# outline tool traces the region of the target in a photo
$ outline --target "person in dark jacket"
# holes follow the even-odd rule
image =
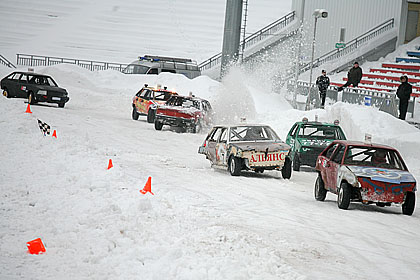
[[[322,70],[322,75],[317,78],[316,83],[316,84],[318,87],[321,100],[321,108],[324,108],[326,95],[326,92],[330,84],[330,80],[329,77],[326,76],[326,71],[324,70]]]
[[[408,77],[406,76],[401,76],[400,79],[401,83],[398,88],[396,93],[399,99],[400,99],[399,106],[400,116],[399,114],[399,119],[404,120],[405,120],[406,115],[409,101],[411,93],[412,93],[412,85],[408,83]]]
[[[360,68],[358,62],[354,62],[354,63],[353,67],[349,70],[347,76],[348,80],[345,84],[338,88],[338,91],[342,91],[344,87],[346,87],[350,85],[353,85],[353,87],[357,87],[361,80],[363,74],[362,71],[361,66]]]

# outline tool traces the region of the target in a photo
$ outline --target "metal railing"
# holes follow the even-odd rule
[[[397,117],[397,110],[399,102],[399,99],[397,99],[395,90],[391,92],[378,91],[359,88],[344,88],[340,97],[334,86],[330,86],[327,90],[326,96],[334,102],[340,101],[352,104],[357,104],[362,105],[365,101],[365,97],[368,96],[371,98],[371,106],[376,107]],[[294,92],[297,88],[297,94],[307,96],[310,88],[309,82],[298,80],[295,88],[295,80],[289,80],[287,87],[290,92]],[[320,105],[320,101],[318,97],[318,89],[315,84],[312,83],[311,88],[312,95],[316,97],[310,102],[314,104],[318,109]],[[414,109],[416,97],[412,96],[409,101],[407,112],[411,113],[412,118],[414,115]],[[304,107],[305,102],[301,102],[300,107]]]
[[[243,44],[245,44],[244,49],[248,48],[253,45],[267,38],[267,36],[273,35],[291,23],[295,18],[295,11],[290,13],[270,24],[256,32],[246,37],[244,41],[240,43],[239,49],[242,49]],[[206,70],[211,68],[217,65],[221,64],[222,53],[220,52],[199,64],[200,71]]]
[[[358,48],[374,38],[385,32],[394,28],[394,19],[392,18],[377,26],[373,28],[365,33],[346,43],[346,47],[342,49],[336,49],[329,52],[315,59],[313,63],[313,67],[317,67],[329,61],[334,60],[341,57],[346,55],[354,51]],[[299,73],[302,73],[310,69],[311,63],[307,63],[300,68]]]
[[[104,70],[111,69],[122,72],[128,65],[128,64],[115,63],[95,61],[88,60],[76,59],[57,57],[44,56],[23,54],[17,54],[17,65],[30,66],[48,66],[60,64],[72,64],[77,65],[92,71],[99,70]]]
[[[2,64],[10,68],[16,68],[16,66],[14,65],[2,55],[0,53],[0,64]]]

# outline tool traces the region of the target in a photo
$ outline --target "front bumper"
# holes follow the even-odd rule
[[[311,147],[302,147],[300,150],[300,152],[297,152],[295,156],[299,157],[299,161],[301,165],[307,165],[313,167],[315,167],[317,159],[319,155],[324,149],[324,147],[315,147],[317,148]]]
[[[56,103],[66,103],[69,101],[69,97],[67,96],[56,96],[40,94],[36,94],[35,97],[35,101],[38,102]]]
[[[415,183],[401,183],[399,184],[389,183],[372,180],[369,178],[360,177],[358,180],[360,187],[360,192],[361,200],[365,202],[385,202],[400,203],[404,203],[405,199],[405,196],[408,191],[414,192],[416,187]]]
[[[161,115],[157,115],[155,121],[161,122],[162,124],[167,125],[178,127],[194,127],[196,123],[195,120],[196,119],[188,119],[176,117]]]

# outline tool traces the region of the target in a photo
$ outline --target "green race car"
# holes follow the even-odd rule
[[[316,121],[309,122],[307,118],[304,118],[301,122],[297,122],[293,125],[288,134],[286,139],[286,143],[291,146],[290,156],[293,162],[293,171],[299,171],[301,165],[307,165],[315,168],[315,166],[318,155],[334,140],[346,140],[345,135],[338,123],[336,120],[334,124],[328,123],[323,123]]]

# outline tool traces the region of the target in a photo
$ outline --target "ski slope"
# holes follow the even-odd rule
[[[373,108],[338,103],[326,109],[304,112],[291,109],[281,96],[272,93],[238,70],[233,70],[221,84],[204,76],[191,80],[179,75],[166,73],[158,76],[126,75],[113,71],[93,72],[69,64],[34,69],[50,75],[69,92],[70,100],[64,109],[49,104],[31,105],[33,114],[25,114],[26,100],[0,98],[0,155],[1,218],[0,223],[0,279],[375,279],[384,277],[388,279],[417,279],[420,264],[419,251],[420,213],[418,208],[411,217],[402,215],[400,207],[381,208],[352,203],[347,211],[337,209],[336,196],[328,194],[325,202],[314,201],[313,190],[316,174],[310,167],[292,174],[291,180],[283,180],[279,172],[247,173],[235,178],[226,171],[211,168],[209,162],[197,152],[206,134],[179,133],[166,127],[159,132],[142,117],[137,121],[131,120],[131,98],[144,83],[165,85],[184,94],[190,91],[201,97],[208,98],[213,105],[221,122],[246,116],[249,122],[268,123],[284,139],[291,125],[305,115],[311,119],[318,115],[321,121],[339,119],[348,138],[362,140],[365,132],[372,133],[374,142],[391,144],[400,150],[411,172],[420,180],[419,152],[420,137],[418,129]],[[41,255],[26,254],[26,242],[39,237],[43,240],[47,251]],[[38,127],[37,118],[56,128],[58,138],[44,137]],[[151,175],[153,195],[139,193]],[[10,70],[0,66],[0,76],[5,76]],[[108,159],[113,159],[114,168],[107,170]]]

